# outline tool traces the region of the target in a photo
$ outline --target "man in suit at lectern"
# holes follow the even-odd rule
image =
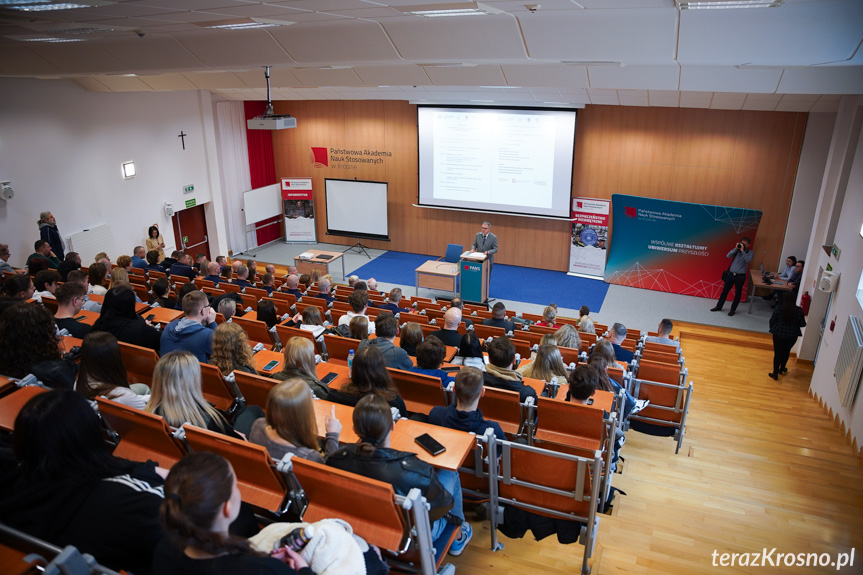
[[[493,269],[494,255],[498,250],[498,240],[496,236],[490,232],[491,225],[488,221],[484,221],[482,225],[481,232],[477,233],[471,249],[476,252],[482,253],[486,255],[489,263],[489,271]]]

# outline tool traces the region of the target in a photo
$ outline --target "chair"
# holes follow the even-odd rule
[[[305,296],[302,301],[295,304],[296,309],[298,313],[302,314],[303,310],[307,307],[313,307],[317,308],[320,314],[322,319],[326,319],[325,312],[327,310],[326,301],[323,306],[322,306],[311,303],[307,303],[306,300]],[[308,298],[313,300],[317,298]]]
[[[293,306],[296,302],[296,297],[292,294],[287,293],[278,291],[274,291],[271,297],[274,299],[283,301],[288,302],[289,305]]]
[[[638,366],[634,375],[640,379],[676,385],[682,385],[688,372],[687,368],[681,366],[677,363],[666,363],[645,359],[638,361]]]
[[[238,285],[225,281],[219,282],[219,288],[225,292],[240,293],[242,288]]]
[[[129,460],[144,462],[148,460],[156,461],[160,467],[169,469],[186,454],[186,450],[178,440],[172,435],[172,431],[161,416],[135,409],[97,396],[97,403],[99,412],[118,442],[112,454]]]
[[[438,258],[438,262],[442,259],[447,262],[452,263],[459,263],[461,255],[464,251],[463,246],[458,244],[448,244],[446,250],[445,254],[442,258]]]
[[[355,353],[359,346],[360,340],[350,338],[346,338],[330,334],[324,334],[324,344],[327,350],[329,357],[329,362],[339,365],[347,365],[347,359],[351,350]]]
[[[321,347],[317,343],[313,334],[311,331],[287,326],[279,323],[276,327],[276,334],[283,347],[292,337],[302,337],[308,339],[312,344],[316,346],[316,350],[320,353]]]
[[[324,299],[319,297],[309,296],[304,296],[301,303],[304,304],[303,308],[307,305],[313,305],[318,307],[321,311],[322,315],[328,308],[328,302]],[[299,306],[297,311],[300,311]]]
[[[513,340],[520,340],[528,342],[531,346],[535,345],[539,345],[543,335],[536,332],[517,330],[513,332]],[[476,329],[476,323],[475,326]]]
[[[484,340],[490,337],[505,337],[506,333],[504,328],[484,325],[480,323],[474,322],[474,331],[478,337]]]
[[[265,301],[272,302],[275,308],[277,315],[282,316],[286,314],[290,316],[295,315],[292,309],[292,304],[287,301],[280,299],[266,297],[262,297],[259,303]]]
[[[251,320],[236,316],[231,321],[241,327],[245,332],[250,340],[256,342],[260,342],[272,349],[272,345],[274,341],[269,331],[265,322],[257,320]]]
[[[659,363],[675,365],[681,364],[682,360],[681,356],[677,353],[666,353],[661,351],[657,351],[653,349],[644,349],[636,353],[640,363],[643,360]],[[666,348],[670,346],[662,346]]]
[[[266,297],[270,297],[266,289],[247,287],[244,294],[252,296],[259,300]]]
[[[56,314],[58,307],[58,303],[56,299],[52,297],[43,297],[41,300],[42,304],[46,310],[53,315]]]
[[[215,282],[201,278],[196,278],[195,284],[198,288],[202,290],[206,287],[211,288],[215,288]]]
[[[536,409],[539,414],[533,438],[541,442],[550,442],[597,451],[602,450],[603,441],[605,437],[604,430],[604,419],[602,410],[584,405],[557,400],[545,397],[538,397]]]
[[[531,325],[528,331],[541,334],[554,334],[559,328],[556,327],[546,326]]]
[[[185,424],[182,427],[186,444],[191,452],[211,452],[221,455],[230,462],[236,475],[238,485],[243,501],[258,509],[268,511],[278,517],[291,510],[298,516],[302,513],[302,509],[291,509],[291,501],[287,484],[284,477],[275,469],[274,464],[265,447],[230,437],[204,429]]]
[[[255,405],[263,409],[266,404],[266,400],[270,390],[280,383],[276,380],[270,378],[241,371],[234,371],[234,381],[239,394],[236,398],[240,404],[249,405]]]
[[[148,302],[150,297],[150,292],[149,288],[145,285],[137,283],[133,283],[132,286],[135,293],[142,302]]]
[[[630,424],[634,429],[639,430],[638,422],[672,428],[676,444],[675,454],[678,453],[684,439],[686,422],[693,388],[692,381],[687,383],[682,380],[674,384],[665,383],[638,378],[634,378],[630,381],[631,393],[637,399],[650,399],[650,404],[637,414],[630,416]]]
[[[479,399],[478,408],[486,419],[498,422],[505,433],[515,436],[523,433],[524,419],[523,409],[518,392],[494,388],[486,386],[484,395]]]
[[[210,364],[200,363],[202,379],[202,394],[206,400],[219,410],[224,412],[228,412],[234,403],[235,399],[234,394],[224,380],[218,367]]]
[[[128,377],[130,383],[143,383],[149,385],[152,383],[152,376],[159,358],[154,350],[118,341],[124,365],[126,369]]]
[[[446,395],[439,377],[432,376],[398,369],[387,368],[400,395],[404,401],[409,412],[416,413],[429,414],[432,408],[447,405]]]
[[[243,309],[252,308],[253,311],[257,311],[259,297],[246,293],[241,293],[237,295],[239,295],[242,302],[241,306]],[[251,289],[250,287],[246,289]]]

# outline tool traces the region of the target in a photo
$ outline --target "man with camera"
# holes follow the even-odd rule
[[[709,311],[721,311],[723,306],[732,287],[736,290],[728,316],[733,316],[741,298],[743,286],[745,282],[750,263],[754,256],[754,252],[750,250],[751,239],[747,237],[743,237],[736,245],[725,257],[732,260],[727,272],[723,274],[724,286],[716,306]]]

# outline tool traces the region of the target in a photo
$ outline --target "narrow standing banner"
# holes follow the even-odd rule
[[[605,271],[607,247],[610,204],[608,200],[585,198],[572,198],[571,244],[569,273],[581,276],[602,279]]]
[[[281,178],[281,193],[284,207],[285,225],[285,243],[302,242],[316,242],[315,216],[311,178]]]

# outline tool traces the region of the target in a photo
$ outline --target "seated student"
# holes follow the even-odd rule
[[[266,447],[271,457],[278,462],[289,452],[301,458],[323,463],[323,455],[328,455],[339,449],[339,436],[342,425],[335,415],[335,406],[325,420],[326,435],[325,448],[322,453],[317,437],[317,425],[312,393],[304,381],[297,378],[290,378],[274,386],[268,393],[265,410],[265,418],[259,418],[253,423],[249,437],[249,441]]]
[[[153,307],[156,303],[160,307],[168,309],[176,309],[178,301],[172,297],[171,285],[168,279],[164,278],[159,278],[153,282],[151,292],[152,290],[152,296],[148,303]]]
[[[48,261],[43,258],[33,258],[28,264],[26,272],[28,276],[35,277],[39,272],[51,269],[48,265]]]
[[[94,263],[89,266],[88,271],[88,282],[89,280],[88,294],[102,295],[105,296],[108,290],[104,285],[104,283],[107,278],[107,269],[105,265],[101,263]]]
[[[219,283],[223,278],[219,274],[221,270],[221,266],[216,262],[210,262],[207,266],[206,271],[208,275],[204,276],[203,279],[213,282],[215,287],[218,287]]]
[[[446,345],[456,347],[460,345],[462,335],[457,331],[462,318],[462,313],[460,309],[451,306],[444,314],[443,320],[444,324],[442,328],[429,334],[429,336],[435,336]]]
[[[232,266],[226,265],[222,267],[220,274],[221,280],[223,282],[232,283],[233,276],[234,274]]]
[[[100,316],[94,323],[92,331],[105,331],[114,335],[119,341],[152,349],[159,352],[161,333],[135,311],[135,293],[128,284],[122,284],[109,291],[106,295]]]
[[[361,341],[357,349],[358,352],[368,347],[377,347],[382,353],[386,366],[394,369],[409,370],[413,369],[413,364],[407,352],[394,344],[394,340],[398,333],[398,321],[390,312],[380,312],[377,316],[374,323],[376,336],[374,339],[366,339]]]
[[[650,342],[657,343],[674,347],[675,353],[680,347],[679,341],[672,338],[671,333],[673,326],[672,320],[665,318],[660,321],[657,328],[658,336],[647,336],[645,339],[646,342]]]
[[[488,351],[489,363],[484,374],[484,384],[491,387],[513,391],[518,391],[522,403],[529,397],[537,398],[536,390],[523,383],[523,375],[514,369],[515,353],[515,345],[506,337],[499,337],[494,339],[488,345]]]
[[[569,374],[569,390],[564,401],[575,403],[584,404],[588,404],[592,403],[592,397],[595,393],[599,383],[599,375],[596,369],[592,365],[581,364]],[[612,468],[612,472],[616,467],[619,457],[619,451],[623,444],[624,438],[623,433],[620,428],[616,428],[616,441],[613,449]],[[608,417],[608,413],[603,410],[603,416]]]
[[[515,331],[515,323],[506,319],[506,307],[502,302],[497,301],[492,308],[492,318],[483,320],[482,324],[494,327],[502,327],[506,332]]]
[[[335,297],[331,293],[332,286],[332,282],[325,277],[324,277],[319,280],[318,285],[318,294],[314,297],[318,297],[325,300],[329,303],[335,301]]]
[[[34,259],[42,259],[46,260],[48,267],[55,270],[59,268],[60,262],[59,260],[55,255],[51,248],[50,244],[46,241],[40,239],[35,242],[34,247],[34,253],[28,256],[25,265],[29,267],[31,263]]]
[[[318,399],[327,399],[330,392],[329,386],[317,377],[314,345],[306,337],[291,337],[284,345],[283,353],[284,363],[282,371],[274,374],[271,378],[282,381],[290,379],[299,379],[306,383]]]
[[[383,355],[378,347],[368,346],[356,352],[351,371],[351,382],[340,389],[330,389],[327,400],[346,405],[355,406],[360,399],[367,395],[376,395],[381,397],[392,407],[397,409],[401,417],[407,417],[408,413],[403,400],[399,395],[385,364]]]
[[[96,397],[102,397],[138,409],[144,409],[150,398],[150,388],[143,384],[130,384],[116,337],[106,332],[93,332],[83,339],[75,390],[89,400],[94,401]]]
[[[133,250],[133,254],[131,257],[131,263],[132,267],[136,268],[143,271],[147,268],[146,254],[146,250],[144,246],[138,245]]]
[[[305,330],[311,332],[316,339],[324,333],[325,329],[319,308],[315,306],[306,306],[301,314],[297,314],[290,320],[283,325]]]
[[[132,287],[129,280],[128,272],[123,268],[119,267],[114,269],[109,284],[109,290],[121,284],[130,285],[128,286]],[[142,302],[136,293],[135,298],[136,303],[142,303]]]
[[[410,367],[410,371],[436,377],[440,379],[443,387],[446,388],[455,378],[453,374],[440,369],[446,354],[446,347],[436,336],[430,336],[417,346],[417,367]]]
[[[456,356],[450,362],[456,365],[472,366],[485,371],[486,361],[479,338],[472,329],[462,336]]]
[[[257,315],[257,321],[263,321],[269,331],[281,321],[279,316],[277,314],[275,304],[271,301],[262,301],[258,304]]]
[[[268,297],[272,297],[272,294],[275,288],[274,283],[274,274],[270,273],[265,273],[261,278],[262,288],[266,290]]]
[[[215,321],[216,313],[209,304],[206,295],[200,291],[194,290],[183,296],[182,303],[184,316],[174,320],[165,327],[161,337],[161,346],[162,354],[177,350],[183,350],[191,352],[200,362],[207,362],[212,350],[213,335],[217,325]]]
[[[33,372],[46,386],[62,389],[70,389],[74,386],[75,366],[71,361],[62,359],[56,326],[50,313],[41,305],[34,303],[26,303],[22,300],[18,303],[13,303],[7,306],[0,317],[0,375],[16,378],[22,378]]]
[[[222,375],[226,376],[235,370],[257,375],[254,365],[254,355],[248,343],[248,339],[244,330],[237,324],[227,322],[218,326],[214,332],[212,343],[212,353],[209,358],[209,363],[218,367]]]
[[[407,352],[409,356],[416,356],[416,347],[425,339],[419,323],[413,322],[409,322],[401,329],[400,336],[400,341],[399,346]]]
[[[625,389],[618,382],[608,377],[607,371],[609,365],[605,357],[597,353],[593,353],[588,359],[587,364],[592,366],[597,370],[598,376],[598,382],[597,389],[607,391],[617,395],[621,389]],[[632,415],[636,414],[649,404],[649,399],[637,400],[627,391],[624,391],[624,403],[623,416],[626,420]]]
[[[235,472],[229,462],[220,455],[207,452],[199,452],[187,456],[174,465],[167,477],[164,486],[165,496],[160,513],[162,525],[168,536],[159,543],[153,555],[153,572],[162,575],[219,575],[226,574],[293,575],[314,575],[307,562],[293,550],[285,548],[268,555],[253,550],[248,540],[230,534],[230,526],[240,515],[241,497]]]
[[[460,297],[456,296],[451,299],[449,307],[454,308],[458,308],[462,313],[462,317],[461,321],[464,322],[466,327],[473,325],[472,320],[464,312],[464,305],[463,301]]]
[[[419,488],[430,506],[429,515],[433,539],[438,539],[443,533],[449,521],[461,524],[461,531],[457,540],[451,545],[450,554],[460,556],[472,535],[472,527],[463,519],[461,487],[458,475],[455,471],[436,469],[419,459],[415,454],[390,449],[390,437],[394,427],[389,407],[383,398],[376,395],[367,395],[357,403],[352,416],[354,431],[359,438],[359,443],[347,445],[326,458],[326,465],[392,484],[396,494],[405,496],[413,488]]]
[[[542,326],[556,328],[560,326],[556,324],[557,312],[557,307],[555,304],[551,304],[544,309],[543,314],[543,320],[536,323],[537,326]]]
[[[472,432],[480,436],[484,434],[486,429],[491,427],[499,440],[507,440],[507,437],[497,422],[485,420],[482,413],[477,407],[480,399],[486,391],[483,385],[483,372],[475,367],[466,367],[461,369],[455,379],[455,393],[457,400],[456,405],[434,407],[429,414],[429,423],[461,431]]]
[[[282,291],[292,295],[299,299],[303,296],[303,292],[298,289],[299,283],[299,278],[295,275],[289,275],[287,278],[284,286],[282,286]]]
[[[580,317],[579,318],[578,330],[579,332],[595,334],[595,328],[593,320],[589,316],[590,310],[588,306],[584,305],[580,307],[579,313]]]
[[[35,291],[32,297],[41,302],[42,298],[56,299],[55,293],[62,279],[59,273],[55,270],[44,270],[37,273],[34,280]]]
[[[236,274],[236,278],[230,283],[240,286],[241,289],[245,289],[247,287],[254,287],[254,284],[248,281],[249,275],[249,269],[246,265],[242,265],[237,268]]]
[[[65,257],[64,261],[60,263],[57,270],[61,277],[63,282],[66,282],[69,272],[81,269],[81,256],[76,252],[68,252]],[[4,271],[1,268],[0,271]],[[11,269],[6,271],[12,271]]]
[[[18,298],[25,300],[31,299],[36,290],[33,282],[29,275],[25,274],[17,274],[7,278],[3,285],[3,292],[7,297]]]
[[[186,277],[192,282],[197,276],[195,269],[191,267],[192,261],[191,256],[181,251],[177,256],[177,261],[170,266],[170,275],[173,277]]]
[[[349,326],[349,336],[351,339],[362,340],[367,340],[369,336],[369,319],[365,316],[356,316],[351,319]]]
[[[298,277],[300,288],[301,289],[306,291],[311,284],[311,278],[310,274],[304,273]]]
[[[201,386],[201,375],[200,362],[188,351],[173,351],[162,356],[157,364],[153,374],[151,397],[144,410],[162,416],[170,427],[178,428],[185,423],[236,438],[242,439],[219,411],[214,408],[203,396]]]
[[[106,448],[98,416],[82,396],[71,390],[39,394],[28,401],[14,421],[13,450],[19,466],[0,479],[0,520],[12,527],[61,547],[72,544],[81,552],[93,555],[100,564],[114,570],[126,570],[136,573],[149,574],[153,551],[164,535],[159,526],[159,507],[162,502],[162,480],[153,461],[138,463],[115,457]]]
[[[525,377],[541,380],[545,382],[550,382],[555,377],[559,378],[561,384],[567,376],[567,367],[563,361],[559,348],[553,345],[541,345],[538,349],[533,361],[520,366],[517,370]]]
[[[148,271],[155,271],[163,273],[168,273],[165,268],[161,265],[159,265],[159,252],[155,250],[149,250],[146,255],[147,265],[145,269]]]
[[[132,260],[130,256],[126,255],[122,255],[118,257],[116,263],[118,267],[114,269],[124,269],[128,274],[132,267]]]
[[[559,347],[563,347],[580,350],[582,342],[577,329],[573,326],[569,324],[563,324],[554,334],[556,343]]]
[[[623,362],[628,364],[632,362],[634,358],[634,352],[624,348],[620,345],[625,339],[627,332],[627,328],[622,324],[618,323],[614,323],[609,330],[609,340],[613,346],[615,357],[618,361]]]
[[[616,360],[614,353],[614,349],[610,341],[603,339],[599,339],[594,346],[591,353],[591,356],[596,355],[603,357],[607,362],[608,366],[621,368],[625,371],[629,371],[629,364]]]
[[[195,291],[199,291],[196,285],[190,281],[186,283],[183,283],[177,292],[176,298],[177,302],[175,309],[182,311],[183,309],[182,302],[186,295]],[[241,299],[238,294],[234,294],[233,292],[228,292],[230,293],[220,295],[219,298],[226,297],[227,295],[231,295],[236,298],[241,302]]]
[[[59,330],[65,329],[74,337],[82,339],[91,332],[91,326],[74,319],[80,312],[82,308],[86,294],[86,289],[79,284],[71,282],[67,282],[56,289],[55,295],[57,300],[58,308],[55,314],[55,322]]]
[[[400,307],[399,303],[402,298],[402,290],[399,288],[393,288],[388,294],[389,302],[378,305],[379,308],[390,311],[394,314],[399,313],[411,313],[411,309]]]
[[[354,316],[366,316],[366,312],[368,305],[368,295],[366,291],[362,290],[354,290],[348,298],[348,303],[352,310],[341,316],[338,323],[340,325],[349,325]],[[370,334],[375,333],[375,324],[370,322],[369,327]]]
[[[86,272],[79,270],[70,271],[67,277],[67,283],[77,283],[85,289],[84,303],[82,309],[87,311],[91,311],[96,313],[100,313],[102,308],[102,303],[91,300],[86,294],[89,285],[88,282],[88,276]]]

